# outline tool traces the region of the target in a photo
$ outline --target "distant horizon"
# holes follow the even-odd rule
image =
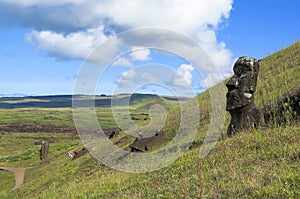
[[[22,98],[31,97],[45,97],[62,96],[99,96],[104,95],[103,97],[117,96],[120,95],[136,95],[134,94],[143,95],[155,95],[163,97],[172,97],[189,98],[193,98],[191,97],[184,96],[166,95],[162,95],[154,93],[128,93],[110,94],[97,94],[93,95],[83,94],[49,94],[33,95],[29,95],[18,93],[14,94],[0,94],[0,98],[11,98],[18,97]]]

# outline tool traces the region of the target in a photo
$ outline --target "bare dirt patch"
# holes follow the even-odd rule
[[[68,133],[75,134],[76,132],[76,128],[67,126],[59,126],[47,124],[35,125],[31,125],[20,123],[4,123],[0,124],[0,131],[7,132],[24,132],[33,133],[40,132],[59,133]]]
[[[25,168],[16,168],[4,167],[0,167],[0,170],[4,170],[9,171],[13,173],[15,177],[15,186],[10,190],[13,191],[17,189],[23,184],[24,180],[25,173],[28,168],[27,167]]]

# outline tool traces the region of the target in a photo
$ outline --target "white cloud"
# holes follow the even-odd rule
[[[145,72],[144,72],[140,74],[142,75],[141,76],[145,82],[153,82],[154,83],[159,82],[159,79],[153,75],[149,73]]]
[[[129,70],[131,71],[127,71],[123,73],[122,74],[123,78],[127,79],[131,79],[135,77],[136,73],[134,70]]]
[[[122,73],[122,74],[118,79],[116,83],[117,83],[117,87],[123,91],[121,92],[129,92],[135,90],[141,86],[143,86],[151,84],[166,84],[167,81],[169,81],[170,77],[169,77],[173,70],[169,68],[161,66],[162,65],[155,65],[149,64],[151,65],[144,65],[137,67],[131,69]]]
[[[132,83],[132,79],[136,77],[136,71],[132,70],[128,70],[130,71],[123,72],[120,78],[118,79],[117,84],[121,87],[126,86],[126,84],[131,83]]]
[[[150,50],[146,48],[140,47],[132,47],[131,50],[130,56],[132,61],[146,61],[151,59],[150,56]]]
[[[186,33],[190,33],[195,31],[200,28],[205,27],[209,24],[216,28],[221,20],[228,17],[232,6],[232,0],[191,0],[187,1],[181,0],[153,0],[149,1],[133,0],[92,0],[88,1],[80,0],[46,0],[42,1],[36,0],[21,1],[15,0],[1,0],[0,5],[8,10],[15,9],[19,13],[5,13],[11,18],[21,20],[20,15],[26,19],[36,19],[33,23],[37,26],[39,16],[40,23],[53,23],[53,25],[60,21],[69,21],[74,28],[90,26],[91,27],[95,24],[99,23],[99,19],[111,18],[115,24],[125,26],[130,28],[141,27],[162,27],[171,29]],[[55,21],[45,16],[59,16]],[[53,9],[54,7],[67,9],[64,13],[59,9]],[[40,8],[44,11],[48,11],[48,13],[41,13]]]
[[[109,17],[113,18],[116,23],[132,27],[162,27],[175,30],[186,33],[190,33],[209,24],[216,28],[222,19],[223,18],[227,18],[232,6],[232,0],[191,0],[187,1],[181,0],[156,0],[148,1],[132,0],[128,1],[120,0],[114,0],[107,4]]]
[[[193,77],[192,72],[194,71],[194,67],[192,65],[186,64],[182,64],[176,71],[175,77],[173,81],[174,85],[181,87],[189,87],[191,86]]]
[[[2,0],[2,3],[14,5],[17,5],[27,7],[38,5],[44,5],[48,6],[59,5],[63,5],[69,3],[77,3],[84,2],[84,0],[42,0],[44,1],[36,0],[27,0],[23,1],[15,0]]]
[[[129,58],[127,58],[124,56],[122,56],[118,58],[113,62],[112,66],[113,66],[131,67],[135,65],[131,62],[138,61],[146,61],[151,59],[150,54],[151,54],[149,49],[140,47],[132,47],[131,49],[131,53],[129,54]]]
[[[130,60],[123,57],[119,57],[116,61],[113,62],[112,66],[119,66],[128,67],[132,67],[133,65]]]
[[[100,28],[94,29],[89,29],[86,31],[72,33],[65,35],[49,31],[33,31],[26,35],[26,40],[40,49],[47,51],[50,54],[58,57],[67,58],[84,58],[90,52],[101,42],[105,41],[107,37],[103,34],[101,26]]]
[[[32,44],[54,56],[65,58],[84,58],[90,50],[107,37],[108,33],[115,33],[133,28],[150,27],[164,28],[169,29],[183,33],[195,40],[205,50],[222,73],[227,71],[232,58],[231,52],[226,48],[225,44],[217,40],[215,32],[218,28],[220,23],[227,19],[232,8],[233,0],[153,0],[149,1],[133,0],[92,0],[88,1],[80,0],[47,0],[43,1],[35,0],[22,1],[14,0],[2,0],[0,3],[0,18],[5,18],[0,23],[23,26],[33,28],[33,32],[27,35],[27,38]],[[132,53],[132,60],[142,60],[149,59],[148,50]]]
[[[118,87],[123,88],[129,89],[132,87],[137,87],[140,85],[152,83],[156,83],[161,82],[161,81],[160,77],[154,76],[156,75],[144,71],[144,70],[140,68],[138,69],[133,69],[122,73],[121,77],[117,80]]]
[[[210,58],[213,62],[218,68],[221,73],[226,73],[226,74],[230,73],[231,69],[232,59],[232,54],[230,50],[226,49],[226,46],[224,42],[219,42],[218,44],[215,31],[211,30],[207,30],[205,31],[199,32],[197,35],[197,40],[201,45],[202,48],[206,50]]]

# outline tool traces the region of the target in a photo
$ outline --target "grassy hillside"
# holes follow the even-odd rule
[[[259,61],[260,68],[257,87],[255,95],[255,104],[261,107],[263,107],[270,103],[274,103],[281,96],[290,92],[294,88],[300,86],[300,42],[297,42],[289,47],[278,52],[263,59]],[[209,92],[207,91],[198,96],[198,99],[201,110],[203,112],[210,110],[210,99]],[[229,80],[228,78],[224,83]]]
[[[6,173],[0,172],[0,179],[6,179],[0,182],[0,198],[300,198],[300,124],[254,130],[243,132],[233,137],[220,140],[208,156],[202,159],[198,159],[200,145],[208,127],[210,104],[209,93],[199,94],[198,98],[202,120],[201,127],[198,134],[189,151],[169,166],[165,168],[151,173],[139,174],[126,173],[117,171],[104,166],[89,155],[70,161],[65,153],[57,151],[58,145],[49,146],[55,148],[50,164],[36,167],[28,170],[25,179],[25,184],[19,189],[13,192],[8,191],[13,186],[12,177]],[[276,101],[278,97],[289,92],[293,88],[300,84],[300,42],[262,60],[256,97],[256,104],[261,106]],[[171,134],[176,130],[176,126],[180,120],[179,115],[179,110],[173,107],[168,114],[172,114],[168,119],[166,130]],[[1,166],[23,165],[22,159],[16,162],[0,161]],[[9,135],[2,133],[2,138],[9,144],[9,139],[13,140],[10,136],[19,137],[18,133]],[[67,145],[62,145],[63,150],[67,150],[77,143],[72,141]],[[24,146],[16,144],[11,152],[19,152]],[[2,152],[3,157],[9,155]],[[35,162],[35,158],[27,161]],[[227,131],[225,125],[223,132]],[[1,147],[1,151],[6,150]]]
[[[292,44],[291,46],[276,53],[263,59],[260,63],[261,66],[260,69],[256,98],[256,104],[262,106],[269,103],[276,101],[278,97],[291,91],[291,89],[296,87],[300,85],[300,42]]]

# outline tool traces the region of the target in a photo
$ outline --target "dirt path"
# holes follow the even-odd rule
[[[21,168],[16,168],[4,167],[0,167],[0,170],[4,170],[9,171],[13,173],[15,177],[15,186],[10,190],[12,191],[19,188],[22,184],[23,184],[24,180],[25,173],[28,168],[29,168],[31,167]]]
[[[4,170],[7,171],[12,172],[15,178],[15,186],[10,190],[13,191],[17,189],[24,183],[24,179],[25,175],[27,169],[34,168],[32,167],[17,168],[7,167],[0,167],[0,170]],[[77,146],[67,152],[69,153],[73,153],[74,155],[74,151],[78,149],[83,146]]]

